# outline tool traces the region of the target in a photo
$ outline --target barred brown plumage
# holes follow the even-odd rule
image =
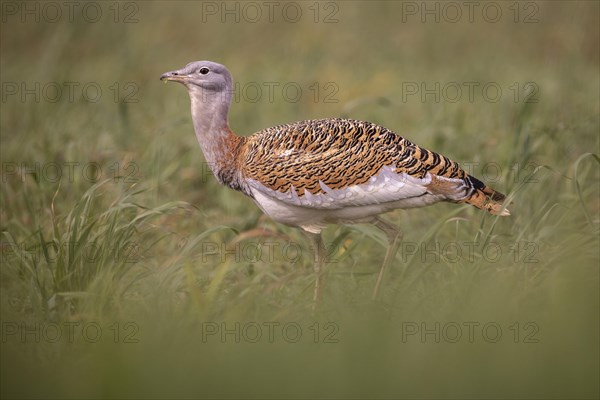
[[[374,289],[374,297],[377,297],[384,273],[394,257],[402,235],[395,226],[381,219],[378,215],[397,208],[419,207],[442,201],[468,204],[497,215],[510,215],[503,205],[506,197],[465,172],[458,163],[444,156],[418,146],[387,128],[365,121],[335,118],[302,121],[268,128],[247,137],[236,136],[230,129],[227,120],[231,100],[232,80],[230,73],[224,66],[210,61],[192,62],[180,70],[164,73],[160,79],[178,81],[186,86],[192,103],[192,117],[197,138],[207,161],[218,181],[251,197],[262,211],[278,222],[299,227],[309,236],[315,251],[315,269],[317,273],[314,297],[316,304],[321,294],[321,268],[324,252],[320,234],[326,224],[372,222],[386,233],[390,243]]]

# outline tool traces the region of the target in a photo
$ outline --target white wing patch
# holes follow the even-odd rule
[[[279,192],[266,187],[256,180],[248,179],[248,184],[253,191],[257,191],[263,195],[290,205],[315,209],[334,210],[349,207],[375,205],[421,197],[428,194],[427,185],[431,183],[432,176],[428,175],[422,179],[413,177],[404,173],[397,174],[394,167],[384,166],[378,175],[371,177],[367,183],[351,186],[341,189],[332,189],[319,180],[319,184],[324,193],[313,194],[305,189],[304,196],[298,196],[297,191],[293,186],[285,193]]]
[[[296,152],[296,150],[292,149],[286,149],[277,155],[278,158],[286,158],[291,156],[295,154]]]

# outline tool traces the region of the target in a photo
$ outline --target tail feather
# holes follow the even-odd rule
[[[503,202],[507,199],[505,195],[490,188],[484,185],[484,188],[476,188],[470,196],[464,200],[465,202],[478,208],[489,212],[495,215],[506,216],[510,215],[510,211],[505,208],[503,210]]]
[[[435,175],[431,175],[431,181],[427,188],[429,192],[438,195],[442,195],[449,201],[460,203],[465,202],[495,215],[507,216],[511,214],[508,209],[503,209],[503,202],[507,199],[505,195],[492,189],[477,179],[469,175],[462,179],[450,178]]]

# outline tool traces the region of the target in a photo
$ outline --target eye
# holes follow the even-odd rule
[[[207,74],[209,71],[209,69],[205,67],[203,67],[199,70],[200,74],[206,75],[204,74]]]

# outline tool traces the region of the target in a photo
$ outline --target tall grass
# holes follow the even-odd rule
[[[21,101],[19,96],[7,98],[0,110],[2,181],[0,187],[1,247],[0,318],[2,323],[1,394],[8,398],[188,397],[233,398],[597,398],[599,369],[599,230],[600,222],[598,5],[594,3],[539,3],[538,24],[513,23],[510,4],[499,3],[507,16],[499,22],[421,23],[419,16],[402,23],[402,2],[340,2],[337,24],[272,22],[220,22],[217,16],[201,23],[203,3],[139,3],[138,23],[118,25],[109,18],[98,23],[1,23],[1,82],[96,82],[105,90],[102,100]],[[379,123],[426,147],[474,167],[472,173],[509,196],[511,217],[499,218],[465,205],[443,204],[385,215],[403,230],[404,240],[384,283],[381,301],[369,300],[386,248],[385,237],[371,225],[329,226],[323,234],[328,247],[326,287],[320,309],[312,312],[312,255],[302,233],[267,219],[248,198],[218,185],[206,168],[191,128],[188,98],[181,87],[159,85],[158,75],[200,58],[226,63],[240,84],[271,82],[300,84],[305,93],[298,102],[285,101],[279,92],[255,102],[243,97],[231,106],[231,128],[244,135],[281,122],[342,115]],[[505,90],[500,101],[406,97],[406,83],[495,82]],[[110,85],[136,83],[138,102],[114,101]],[[524,103],[524,83],[536,83],[539,102]],[[335,102],[323,102],[330,81],[336,84]],[[64,174],[57,180],[43,167],[55,163]],[[321,92],[316,101],[311,86],[317,81]],[[516,102],[512,86],[516,81],[521,92]],[[309,17],[312,3],[299,3]]]
[[[40,226],[30,235],[30,241],[20,244],[9,230],[3,232],[6,249],[6,265],[14,269],[11,273],[20,276],[29,287],[33,310],[47,317],[59,303],[63,305],[67,304],[75,311],[74,300],[87,296],[91,287],[102,281],[105,298],[94,298],[95,303],[105,301],[114,296],[120,297],[121,293],[115,291],[128,272],[147,255],[141,245],[142,238],[152,247],[161,237],[154,240],[143,235],[153,219],[179,208],[186,207],[185,202],[170,202],[157,207],[147,208],[135,203],[135,198],[142,190],[134,186],[127,188],[105,211],[97,206],[98,199],[102,194],[102,189],[110,180],[104,180],[87,190],[66,216],[62,217],[54,215],[54,204],[50,204],[51,218],[50,232],[45,232],[44,226]],[[53,200],[60,190],[59,186]]]

